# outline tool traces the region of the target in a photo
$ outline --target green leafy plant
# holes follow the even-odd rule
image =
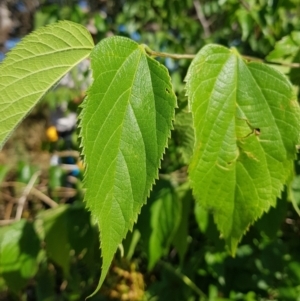
[[[237,246],[243,235],[253,223],[272,207],[276,207],[276,201],[292,173],[300,131],[300,111],[293,87],[282,73],[264,63],[243,58],[236,49],[210,44],[202,48],[197,55],[178,55],[156,52],[127,38],[117,36],[104,39],[95,46],[89,33],[84,27],[75,23],[64,21],[39,29],[27,37],[9,54],[0,67],[0,147],[2,147],[14,129],[44,95],[73,67],[85,58],[90,57],[94,80],[81,107],[79,126],[81,146],[85,167],[85,202],[100,228],[100,238],[103,261],[101,277],[97,289],[102,285],[118,246],[132,228],[154,185],[171,132],[173,121],[178,130],[186,123],[190,126],[183,144],[184,160],[188,165],[190,184],[198,204],[213,214],[214,220],[232,255],[235,255]],[[151,259],[148,265],[153,266],[169,244],[175,232],[185,225],[188,218],[176,219],[182,204],[178,203],[169,210],[165,208],[178,201],[173,196],[175,187],[164,187],[155,191],[156,201],[150,205],[154,213],[151,223],[156,224],[164,220],[159,231],[163,236],[152,234],[151,239],[163,247],[157,254],[150,249]],[[181,117],[175,118],[176,97],[167,68],[157,61],[154,57],[167,57],[175,59],[192,59],[186,78],[186,88],[190,113],[181,112]],[[60,256],[52,252],[55,259]],[[188,214],[188,209],[181,209]]]

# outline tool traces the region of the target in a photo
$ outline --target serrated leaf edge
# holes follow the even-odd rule
[[[84,144],[84,138],[82,133],[83,121],[83,117],[86,106],[86,101],[88,101],[88,96],[89,90],[88,88],[87,94],[79,108],[80,112],[78,116],[78,138],[80,142],[79,148],[80,150],[80,155],[83,161],[85,167],[83,185],[85,188],[86,184],[85,179],[88,172],[89,167],[86,161],[85,149]],[[128,231],[132,231],[134,224],[136,223],[141,212],[142,207],[146,204],[154,185],[156,181],[159,177],[159,170],[161,167],[161,162],[168,146],[168,141],[171,137],[171,131],[174,129],[175,111],[174,109],[171,121],[170,128],[168,136],[166,138],[164,149],[161,156],[159,160],[159,165],[155,176],[151,185],[147,196],[142,205],[137,213],[135,218],[133,221],[131,226],[123,237],[122,240],[127,236]],[[177,102],[177,98],[175,93],[173,87],[170,75],[167,68],[156,60],[146,53],[144,45],[137,45],[140,50],[146,57],[150,59],[158,66],[164,70],[169,80],[171,88],[171,92],[176,102],[175,107],[176,108],[178,107]],[[105,279],[100,276],[100,279],[96,289],[88,298],[94,296],[101,287]],[[126,38],[116,36],[110,38],[121,38],[126,39]],[[101,230],[100,233],[100,242],[102,238]],[[101,268],[103,274],[103,265]],[[103,256],[101,253],[101,259]],[[100,247],[101,250],[101,244]]]

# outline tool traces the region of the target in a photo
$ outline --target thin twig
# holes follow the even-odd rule
[[[145,46],[145,50],[147,54],[153,57],[163,57],[177,59],[194,59],[195,57],[195,55],[185,54],[172,54],[164,52],[160,52],[151,50],[148,46]]]
[[[154,51],[150,49],[147,45],[143,45],[146,52],[149,56],[154,57],[164,57],[176,59],[193,59],[197,56],[196,55],[190,54],[173,54],[164,52]],[[242,58],[249,61],[255,61],[271,65],[282,66],[293,68],[300,68],[300,63],[295,63],[275,62],[270,62],[266,60],[245,55],[241,55]]]
[[[294,63],[278,62],[271,62],[266,60],[253,57],[244,55],[242,55],[243,58],[249,61],[255,61],[267,64],[271,64],[274,65],[287,67],[294,68],[300,68],[300,63]]]
[[[15,220],[20,220],[21,218],[25,203],[27,197],[33,187],[35,183],[35,182],[40,175],[41,173],[41,171],[36,171],[32,176],[29,182],[25,188],[18,202],[18,204],[16,212]]]
[[[58,204],[49,197],[42,192],[37,189],[33,187],[32,188],[30,192],[30,193],[34,195],[50,207],[53,208],[58,206]]]
[[[294,68],[300,68],[300,63],[293,63],[277,62],[273,62],[263,61],[268,64],[272,64],[274,65],[287,67]]]
[[[199,0],[193,2],[196,12],[198,18],[203,28],[204,32],[204,37],[206,38],[210,36],[211,35],[210,28],[209,29],[210,23],[206,20],[201,4]]]
[[[33,194],[43,202],[52,208],[57,207],[58,205],[57,203],[48,196],[41,191],[34,187],[33,186],[29,194]],[[22,185],[24,186],[25,184],[21,182],[17,182],[11,181],[13,182],[2,182],[0,186],[5,187],[9,187],[13,186]],[[15,201],[15,203],[18,203],[18,201]],[[4,194],[3,191],[2,194]],[[8,194],[7,197],[9,196]]]
[[[242,55],[242,57],[246,60],[251,61],[255,61],[263,63],[265,61],[262,59],[258,58],[245,55]]]
[[[7,205],[5,206],[5,210],[4,219],[7,220],[11,218],[12,213],[14,205],[14,202],[13,201],[9,201]]]
[[[53,154],[56,155],[60,157],[71,157],[78,158],[80,157],[80,153],[77,151],[72,150],[69,150],[65,151],[58,151]]]

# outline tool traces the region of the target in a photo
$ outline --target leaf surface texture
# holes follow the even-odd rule
[[[216,223],[233,254],[241,237],[250,225],[272,206],[276,206],[276,201],[292,169],[292,165],[296,152],[296,145],[299,140],[299,108],[290,83],[283,75],[274,69],[263,64],[254,62],[248,63],[234,50],[215,45],[208,45],[201,49],[192,63],[188,72],[187,81],[187,90],[190,103],[195,131],[195,141],[194,152],[189,169],[191,184],[196,198],[202,206],[212,212]]]
[[[118,246],[136,221],[142,206],[146,201],[158,172],[161,159],[169,137],[176,104],[176,100],[166,68],[147,55],[143,47],[126,38],[118,37],[112,37],[102,41],[96,46],[91,55],[94,82],[88,92],[88,96],[82,107],[80,127],[84,158],[86,166],[85,185],[87,189],[85,198],[89,208],[99,224],[103,266],[101,277],[98,288],[100,287],[106,275],[115,252]]]
[[[22,40],[8,55],[4,61],[0,64],[0,114],[1,118],[0,127],[0,150],[13,130],[44,95],[47,91],[73,67],[89,55],[94,45],[91,37],[89,33],[83,26],[67,21],[63,21],[39,29]]]

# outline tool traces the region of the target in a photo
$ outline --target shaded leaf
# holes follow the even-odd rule
[[[0,184],[4,181],[7,174],[8,174],[9,170],[10,169],[8,165],[0,165]]]
[[[166,68],[153,59],[147,56],[143,47],[126,38],[118,37],[112,37],[102,41],[96,46],[91,55],[94,82],[89,90],[87,98],[83,104],[81,116],[81,136],[86,167],[85,181],[87,205],[99,223],[101,246],[103,258],[103,267],[98,289],[101,285],[107,272],[116,249],[136,220],[142,206],[145,202],[156,177],[160,163],[170,132],[176,100]]]
[[[193,153],[194,141],[195,141],[194,136],[194,131],[192,118],[192,114],[189,112],[182,111],[176,115],[175,123],[174,124],[174,128],[177,133],[177,139],[179,143],[179,144],[178,148],[182,155],[184,161],[187,165],[189,163]]]
[[[283,195],[282,199],[277,199],[277,204],[275,208],[272,208],[257,221],[254,225],[254,227],[260,231],[261,235],[265,235],[269,237],[271,239],[275,239],[285,218],[287,214],[288,203],[286,199],[287,198],[286,193],[283,193]]]
[[[35,288],[37,301],[53,301],[57,300],[56,292],[55,287],[55,282],[54,271],[49,270],[47,264],[48,263],[43,263],[40,267],[39,271],[36,278],[36,286]]]
[[[178,253],[180,258],[180,262],[183,263],[188,248],[189,228],[190,214],[192,202],[192,198],[191,191],[183,188],[183,191],[178,191],[180,188],[176,190],[179,195],[182,209],[181,211],[181,215],[180,222],[178,226],[172,242]]]
[[[67,21],[63,21],[37,30],[22,40],[8,55],[4,61],[0,64],[0,114],[1,118],[0,127],[0,150],[14,129],[51,87],[57,83],[69,70],[89,55],[93,45],[92,39],[88,31],[81,25]]]
[[[162,256],[166,254],[180,223],[181,217],[181,209],[182,205],[179,201],[175,191],[172,187],[165,183],[161,188],[159,184],[158,186],[159,190],[155,190],[151,197],[154,201],[152,202],[150,212],[151,210],[150,224],[152,229],[151,234],[149,238],[149,257],[148,268],[152,269],[156,263]]]
[[[0,272],[11,290],[18,293],[36,273],[38,268],[38,254],[40,250],[40,242],[32,224],[24,220],[20,220],[20,221],[1,229],[0,254]]]
[[[276,199],[279,195],[292,169],[292,163],[296,153],[296,145],[299,141],[299,107],[294,94],[291,85],[282,74],[270,67],[260,63],[253,62],[249,63],[245,62],[235,50],[231,50],[215,45],[209,45],[201,49],[191,64],[187,78],[187,88],[195,130],[195,143],[194,152],[189,169],[191,184],[197,201],[205,208],[213,213],[216,224],[223,235],[233,255],[238,242],[243,234],[251,224],[272,206],[276,205]]]
[[[171,185],[169,181],[163,180],[159,180],[155,186],[145,207],[143,207],[137,226],[140,231],[142,240],[148,256],[148,270],[152,269],[159,259],[166,254],[177,231],[181,219],[182,209],[182,205],[175,190]]]
[[[52,209],[42,212],[37,216],[36,227],[38,227],[38,232],[41,233],[44,238],[46,245],[45,247],[48,257],[59,266],[61,267],[63,271],[65,276],[69,276],[70,258],[70,245],[68,233],[68,219],[69,205],[61,205],[57,207]]]

